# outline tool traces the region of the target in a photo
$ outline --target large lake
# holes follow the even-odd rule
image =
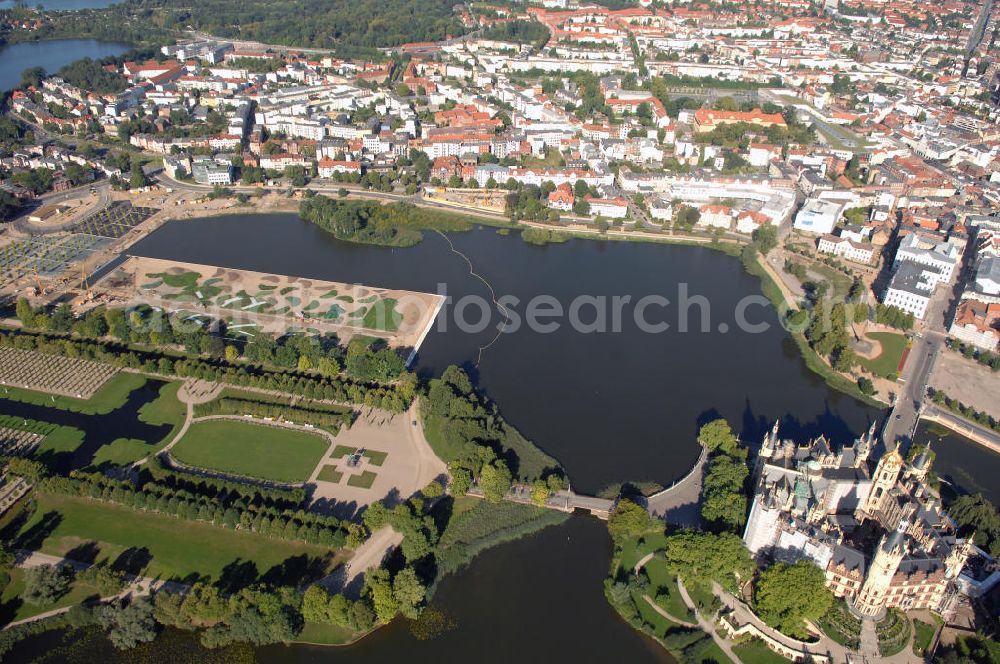
[[[86,57],[98,59],[123,53],[130,48],[126,43],[106,42],[90,39],[65,39],[34,42],[25,42],[0,48],[0,90],[8,90],[18,85],[21,80],[21,73],[26,69],[41,65],[49,74],[54,73],[67,64]]]
[[[577,333],[566,321],[553,333],[536,333],[523,324],[517,332],[504,334],[479,356],[479,349],[495,339],[502,317],[494,311],[492,325],[478,332],[461,332],[455,322],[462,298],[475,295],[489,303],[489,290],[441,235],[431,232],[416,248],[392,249],[341,242],[294,215],[223,216],[206,220],[170,222],[131,248],[131,254],[418,291],[445,291],[454,298],[420,349],[417,371],[437,373],[450,364],[465,365],[509,421],[564,465],[575,488],[588,493],[625,480],[649,480],[665,485],[686,473],[698,455],[695,432],[704,420],[724,415],[746,439],[754,442],[780,417],[785,435],[799,439],[824,433],[837,444],[849,441],[881,416],[881,412],[833,390],[806,368],[790,336],[778,324],[777,315],[769,305],[752,304],[745,317],[769,328],[757,334],[738,331],[734,311],[744,298],[760,299],[758,280],[746,274],[738,260],[712,249],[583,239],[541,247],[527,244],[514,234],[504,237],[491,228],[449,235],[456,249],[466,255],[497,295],[517,298],[522,319],[532,298],[548,296],[568,310],[576,296],[630,296],[632,304],[652,294],[668,298],[669,307],[649,306],[647,320],[671,324],[666,332],[646,333],[635,324],[633,307],[624,307],[620,332]],[[699,332],[699,308],[693,307],[691,331],[679,332],[678,290],[686,284],[689,300],[702,295],[710,304],[710,331]],[[478,306],[466,307],[465,319],[475,323],[481,316]],[[593,321],[593,307],[583,307],[578,318]]]
[[[649,478],[665,484],[687,471],[696,454],[695,433],[699,421],[717,413],[727,416],[748,440],[755,441],[775,417],[783,419],[787,436],[802,438],[823,432],[840,444],[868,426],[880,413],[833,391],[808,371],[770,308],[757,307],[750,318],[771,323],[771,330],[760,334],[716,331],[720,322],[732,323],[735,304],[760,288],[735,259],[708,249],[581,240],[539,248],[488,229],[449,236],[499,295],[515,295],[523,301],[544,293],[566,303],[579,294],[642,296],[659,292],[674,301],[678,283],[689,282],[691,294],[703,294],[711,301],[714,333],[645,334],[626,322],[618,334],[534,333],[524,330],[505,336],[484,352],[476,376],[479,384],[500,405],[505,416],[564,464],[578,489],[590,490],[619,480]],[[429,642],[415,640],[402,619],[347,648],[271,647],[256,650],[256,660],[265,664],[356,661],[437,663],[470,660],[500,664],[514,661],[673,662],[667,653],[619,619],[604,599],[602,585],[610,560],[610,545],[603,522],[576,515],[564,524],[485,552],[466,569],[441,581],[432,603],[455,621],[455,629]],[[132,254],[398,288],[435,291],[440,282],[454,298],[488,292],[442,237],[432,233],[416,248],[396,250],[342,243],[292,215],[257,215],[170,222],[131,249]],[[964,487],[995,491],[1000,458],[956,436],[947,436],[937,444],[939,472]],[[421,350],[418,369],[435,373],[450,363],[473,364],[496,330],[467,334],[455,330],[451,308],[444,315],[448,330],[431,332]],[[51,636],[29,639],[7,657],[12,662],[31,662],[54,645]],[[159,661],[203,661],[198,653],[164,638]],[[99,652],[76,652],[81,661],[132,662],[108,646]]]

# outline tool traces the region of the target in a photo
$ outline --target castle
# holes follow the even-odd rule
[[[948,615],[957,596],[956,580],[974,548],[971,539],[958,539],[956,525],[943,510],[939,498],[926,482],[931,463],[928,447],[909,464],[896,448],[883,453],[872,474],[868,467],[875,443],[875,427],[835,453],[823,436],[802,445],[778,437],[778,423],[764,438],[754,471],[755,491],[743,541],[755,557],[787,561],[810,558],[826,573],[827,583],[836,596],[845,598],[857,615],[878,618],[890,607],[906,610],[924,608]]]

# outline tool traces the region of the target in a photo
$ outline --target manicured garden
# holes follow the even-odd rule
[[[860,644],[861,621],[850,612],[844,601],[836,601],[819,622],[819,626],[825,634],[835,642],[852,650],[857,650]]]
[[[80,497],[42,493],[37,494],[37,510],[18,535],[18,546],[38,549],[45,553],[62,556],[76,549],[96,547],[96,560],[106,559],[113,562],[126,551],[136,559],[148,559],[144,572],[147,576],[188,579],[201,578],[219,579],[225,567],[237,561],[252,563],[260,575],[290,558],[303,555],[322,559],[332,554],[328,547],[271,538],[203,523],[179,520],[170,516],[146,512]],[[329,566],[337,560],[332,555]]]
[[[871,332],[864,335],[877,342],[881,345],[881,353],[876,358],[870,359],[858,356],[859,363],[865,368],[875,374],[883,377],[887,377],[898,373],[898,368],[907,344],[907,339],[905,335],[888,332]]]
[[[895,609],[890,609],[887,615],[876,627],[879,645],[879,650],[882,657],[890,657],[897,654],[903,650],[909,642],[911,634],[911,627],[909,619],[901,612]]]
[[[766,644],[759,640],[755,639],[747,643],[733,646],[733,650],[739,658],[745,664],[784,664],[790,661],[769,649]]]
[[[327,440],[319,435],[279,427],[253,424],[237,421],[217,420],[197,422],[191,425],[186,434],[171,451],[174,458],[182,464],[238,475],[290,483],[305,482],[327,451]]]

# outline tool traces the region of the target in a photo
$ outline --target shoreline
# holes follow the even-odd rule
[[[919,419],[942,426],[951,432],[967,439],[993,453],[1000,455],[1000,444],[982,434],[977,426],[956,414],[951,413],[952,417],[944,417],[936,413],[925,412]]]

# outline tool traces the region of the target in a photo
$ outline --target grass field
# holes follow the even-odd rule
[[[232,530],[203,523],[179,520],[170,516],[143,512],[124,507],[80,497],[48,494],[40,492],[37,496],[38,508],[35,514],[21,530],[22,544],[39,544],[31,540],[41,539],[39,550],[54,555],[64,555],[75,548],[94,542],[98,550],[96,560],[107,559],[113,562],[128,549],[137,550],[149,556],[149,562],[145,569],[146,576],[187,579],[196,577],[218,579],[225,567],[235,562],[251,562],[261,574],[293,557],[323,558],[330,556],[331,567],[338,560],[327,547],[267,538],[253,533]],[[55,525],[41,533],[36,526],[48,520]]]
[[[60,426],[35,420],[27,420],[23,418],[6,415],[0,415],[0,426],[37,433],[44,436],[35,452],[36,455],[52,454],[75,451],[84,440],[84,432],[79,429],[68,426]]]
[[[674,617],[687,622],[694,622],[695,617],[682,600],[677,586],[676,578],[667,568],[665,561],[659,558],[655,558],[646,565],[645,569],[650,581],[650,597],[654,599],[661,608]]]
[[[744,664],[783,664],[790,661],[772,651],[762,642],[757,639],[748,643],[740,645],[736,645],[732,648],[736,654]]]
[[[886,377],[897,372],[907,341],[905,335],[888,332],[872,332],[866,334],[867,337],[880,343],[882,348],[880,355],[872,360],[858,356],[859,363],[868,370],[882,377]]]
[[[923,656],[930,645],[936,631],[936,626],[920,620],[913,620],[914,632],[914,638],[912,646],[913,652],[919,656]]]
[[[186,414],[186,406],[177,399],[177,393],[181,385],[181,382],[168,382],[161,387],[157,399],[143,406],[138,413],[138,419],[145,423],[158,426],[171,425],[171,429],[158,441],[154,444],[149,441],[122,438],[102,447],[95,455],[93,463],[98,466],[104,463],[116,465],[128,465],[158,451],[169,442],[182,427]]]
[[[339,459],[352,455],[357,451],[357,448],[350,446],[338,444],[334,448],[333,452],[331,453],[330,458]]]
[[[171,451],[172,455],[183,464],[234,474],[284,482],[302,482],[307,479],[325,454],[328,446],[326,440],[318,435],[276,427],[220,420],[193,423],[185,435]]]
[[[371,450],[366,450],[363,456],[368,459],[368,462],[375,466],[379,467],[383,465],[388,455],[386,452]]]
[[[304,623],[303,628],[299,635],[295,639],[295,643],[303,643],[323,645],[341,645],[347,643],[355,638],[356,634],[350,629],[334,625],[315,623],[308,621]]]
[[[335,465],[330,465],[328,464],[323,467],[317,476],[317,480],[334,483],[339,483],[343,477],[343,473],[339,471]]]
[[[352,475],[348,478],[347,483],[349,486],[366,489],[370,488],[376,478],[376,474],[370,471],[365,471],[357,475]]]
[[[142,375],[125,372],[119,372],[108,380],[90,399],[80,399],[19,388],[5,387],[0,397],[16,401],[91,415],[111,413],[125,404],[131,392],[143,386],[147,379]]]

